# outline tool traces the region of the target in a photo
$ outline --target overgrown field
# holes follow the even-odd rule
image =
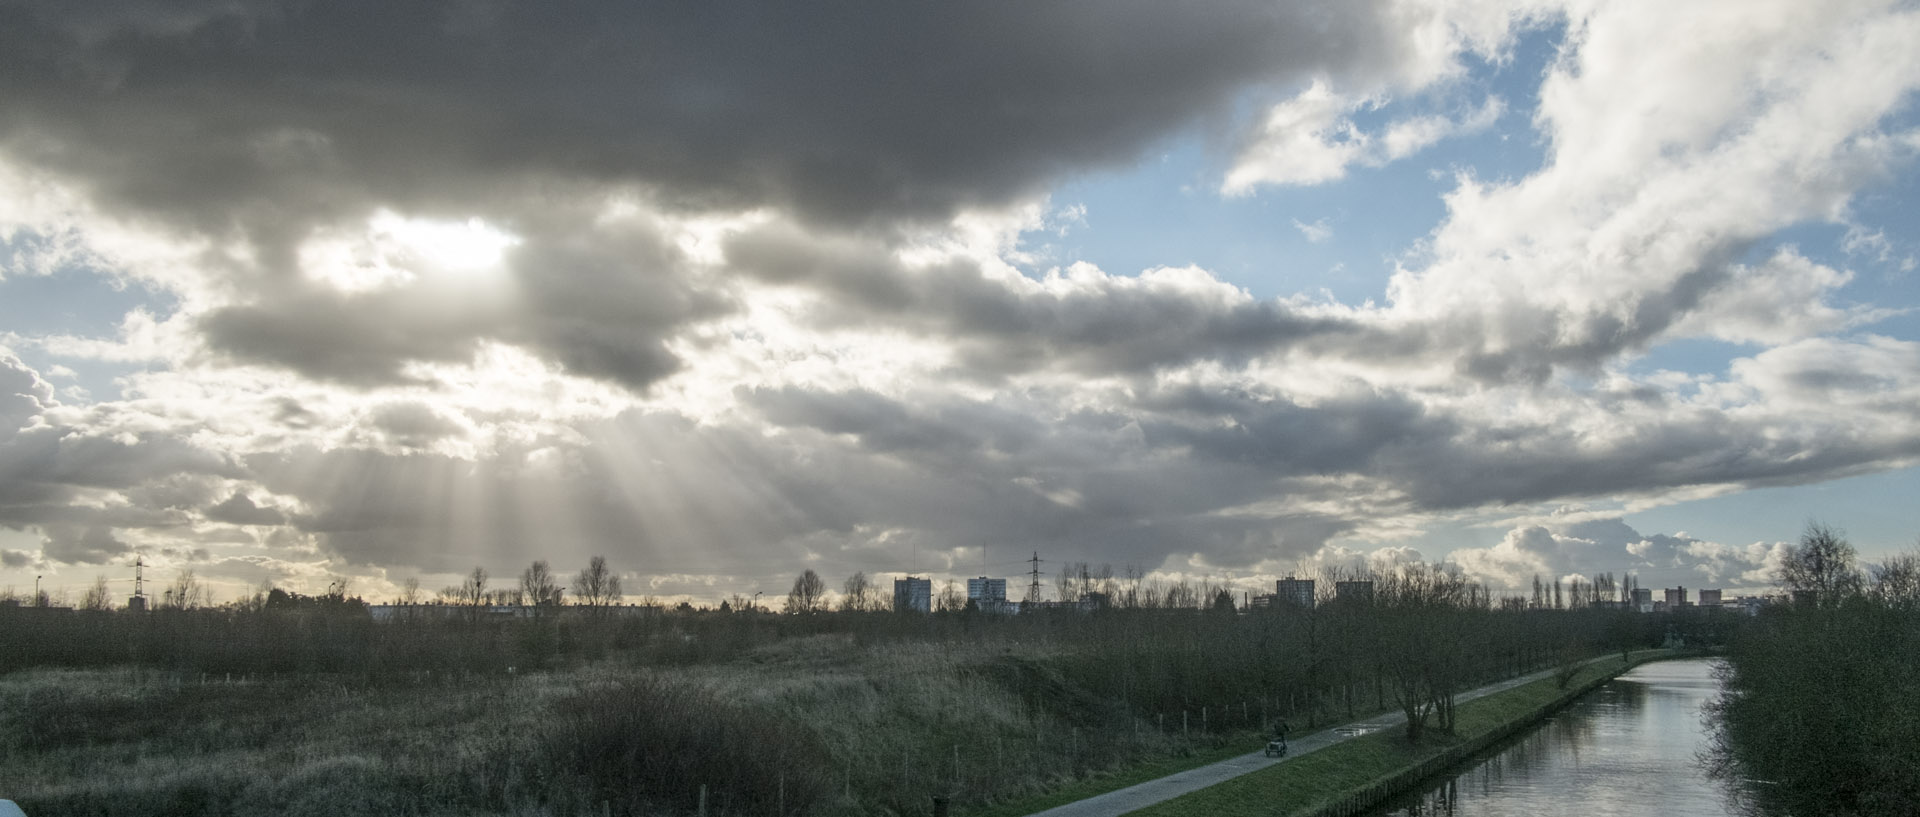
[[[243,678],[130,669],[44,669],[0,675],[0,792],[35,814],[167,815],[316,814],[670,814],[693,811],[705,782],[714,814],[921,814],[936,793],[973,807],[1033,794],[1144,759],[1173,759],[1248,738],[1228,732],[1164,734],[1063,680],[1043,656],[1004,650],[990,655],[935,645],[860,646],[848,635],[790,639],[751,651],[734,661],[661,670],[607,660],[572,669],[512,674],[425,673],[381,680],[313,674]]]
[[[352,599],[300,606],[114,613],[0,607],[0,793],[39,814],[686,814],[696,810],[704,784],[711,815],[925,815],[934,796],[951,797],[957,815],[1013,815],[1238,751],[1277,716],[1305,729],[1393,706],[1414,678],[1421,701],[1560,662],[1564,656],[1644,643],[1684,622],[1604,610],[1491,610],[1484,595],[1450,577],[1429,575],[1426,582],[1387,583],[1372,603],[1327,602],[1313,609],[1120,609],[999,616],[966,611],[909,616],[860,610],[783,616],[760,612],[547,610],[534,617],[495,620],[459,607],[404,621],[376,622]]]

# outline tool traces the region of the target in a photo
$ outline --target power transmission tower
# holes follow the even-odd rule
[[[135,584],[133,597],[129,599],[129,609],[136,612],[144,612],[147,608],[147,600],[144,595],[143,588],[143,572],[144,564],[143,557],[136,555],[136,567]]]
[[[1040,561],[1036,550],[1030,560],[1030,582],[1025,601],[1027,603],[1037,603],[1040,599]]]

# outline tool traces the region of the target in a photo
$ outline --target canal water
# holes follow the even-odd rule
[[[1375,817],[1516,817],[1553,814],[1612,815],[1672,814],[1734,817],[1741,814],[1717,782],[1707,779],[1695,757],[1707,746],[1708,732],[1701,719],[1702,707],[1719,689],[1710,660],[1661,661],[1643,665],[1593,691],[1528,733],[1452,777],[1371,813]]]

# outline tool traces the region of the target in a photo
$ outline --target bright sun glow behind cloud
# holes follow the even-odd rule
[[[508,249],[521,243],[521,239],[476,217],[461,221],[410,218],[382,208],[369,218],[362,230],[341,230],[321,233],[304,244],[300,253],[301,265],[308,277],[328,284],[344,292],[362,292],[407,285],[425,274],[443,273],[468,274],[498,267]]]
[[[368,222],[376,237],[390,239],[432,265],[452,270],[477,270],[498,264],[507,249],[521,243],[518,237],[499,229],[476,217],[459,222],[404,217],[383,209]]]

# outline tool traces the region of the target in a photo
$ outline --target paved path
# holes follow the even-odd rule
[[[1405,714],[1397,710],[1367,719],[1338,726],[1290,741],[1288,756],[1268,759],[1262,750],[1042,811],[1029,817],[1112,817],[1140,809],[1352,739],[1361,735],[1404,724]],[[1554,670],[1548,669],[1457,694],[1455,703],[1462,703],[1551,676]]]

